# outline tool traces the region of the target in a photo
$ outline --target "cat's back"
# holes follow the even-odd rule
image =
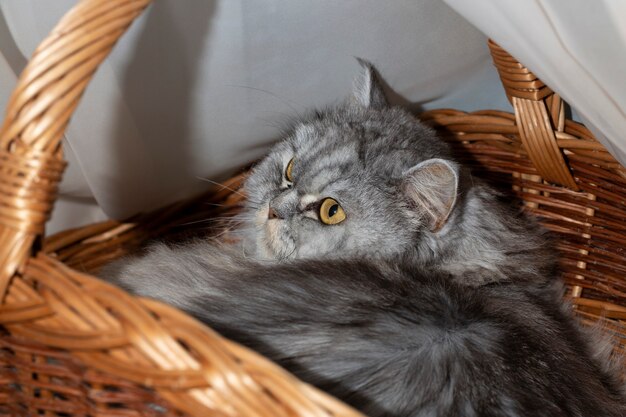
[[[384,401],[382,409],[391,411],[390,415],[423,416],[626,416],[626,403],[619,383],[612,372],[595,360],[590,340],[575,324],[569,312],[550,297],[536,297],[537,289],[515,284],[502,284],[473,288],[452,283],[444,277],[403,271],[397,284],[387,285],[386,289],[396,294],[383,296],[388,305],[377,312],[373,307],[370,327],[364,337],[372,341],[372,355],[379,355],[379,386],[370,382],[358,393],[371,392],[375,396],[377,390],[387,386],[387,394],[378,396]],[[355,378],[353,386],[362,386]],[[346,378],[336,378],[345,384]]]
[[[219,331],[271,357],[306,381],[317,385],[374,416],[615,416],[626,416],[626,404],[616,378],[595,359],[588,339],[576,326],[570,314],[552,296],[536,297],[541,288],[512,283],[470,287],[453,282],[448,275],[423,268],[364,261],[325,260],[321,261],[301,261],[262,267],[219,282],[219,292],[230,294],[228,299],[205,294],[197,297],[195,314]]]

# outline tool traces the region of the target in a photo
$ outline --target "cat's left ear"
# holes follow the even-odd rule
[[[353,101],[362,107],[379,109],[389,106],[383,90],[381,82],[372,64],[364,59],[356,58],[361,66],[361,72],[354,82],[352,97]]]
[[[454,162],[442,159],[431,159],[420,163],[405,172],[402,183],[404,193],[415,206],[418,211],[422,213],[430,231],[436,232],[444,226],[456,204],[459,185],[459,166]]]

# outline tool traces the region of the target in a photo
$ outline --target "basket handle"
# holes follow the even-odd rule
[[[65,16],[39,46],[20,77],[8,104],[4,122],[0,131],[0,301],[4,299],[11,278],[32,254],[36,243],[42,235],[57,196],[57,189],[65,167],[61,146],[63,134],[84,90],[98,67],[133,21],[152,0],[83,0],[69,12]]]
[[[563,132],[565,123],[564,104],[560,97],[556,94],[529,70],[490,39],[488,43],[494,63],[497,69],[508,98],[514,107],[516,122],[523,145],[533,164],[543,179],[569,188],[577,191],[578,187],[570,171],[564,156],[556,142],[556,132]]]

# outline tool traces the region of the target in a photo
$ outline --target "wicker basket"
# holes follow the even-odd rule
[[[36,51],[11,98],[0,135],[0,368],[0,415],[16,417],[40,415],[51,416],[359,416],[357,412],[297,379],[262,357],[222,337],[177,310],[154,301],[135,298],[88,275],[107,262],[155,237],[177,239],[193,232],[192,221],[234,214],[242,200],[235,192],[245,173],[211,193],[125,222],[104,222],[43,238],[44,226],[56,196],[56,189],[65,166],[60,145],[61,136],[91,76],[133,19],[141,13],[150,0],[85,0],[71,10]],[[584,323],[600,323],[614,335],[615,349],[623,352],[626,345],[626,250],[626,172],[582,125],[565,119],[562,100],[503,50],[491,43],[492,54],[515,112],[482,111],[469,114],[453,110],[430,111],[421,116],[453,144],[460,159],[474,168],[474,173],[519,196],[557,237],[562,273],[579,316]]]

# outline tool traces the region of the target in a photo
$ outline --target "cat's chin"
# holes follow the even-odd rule
[[[257,249],[256,253],[259,260],[275,261],[282,261],[296,258],[294,249],[290,251],[284,250],[275,251],[273,248],[264,241],[257,244]]]
[[[296,247],[294,238],[289,234],[281,220],[266,220],[258,232],[257,239],[257,255],[260,259],[273,260],[281,260],[294,259],[296,256]]]

